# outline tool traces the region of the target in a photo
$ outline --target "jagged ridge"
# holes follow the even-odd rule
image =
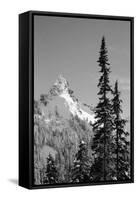
[[[58,96],[64,99],[65,101],[65,106],[68,107],[68,108],[70,112],[73,116],[78,116],[81,120],[85,120],[91,124],[95,122],[94,113],[90,114],[82,109],[81,106],[82,105],[79,100],[75,97],[73,91],[69,88],[69,84],[67,80],[61,75],[60,75],[49,91],[47,95],[44,96],[44,100],[46,100],[46,104],[47,104],[51,101],[57,96]],[[91,112],[91,107],[86,104],[83,104],[83,106],[85,106],[89,107],[89,111]],[[48,119],[45,120],[48,121]]]

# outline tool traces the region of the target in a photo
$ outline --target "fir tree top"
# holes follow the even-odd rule
[[[123,102],[122,101],[120,98],[120,93],[118,87],[118,80],[116,80],[113,93],[114,97],[112,101],[113,103],[113,108],[116,114],[117,113],[122,113],[123,112],[121,108],[121,105],[119,105]]]
[[[110,66],[109,68],[110,63],[108,61],[108,57],[107,53],[108,53],[106,46],[105,37],[103,36],[100,50],[99,54],[100,54],[99,58],[97,62],[99,63],[100,68],[101,68],[99,72],[102,73],[102,74],[99,80],[98,87],[100,87],[100,92],[99,90],[98,95],[104,95],[103,99],[105,97],[107,92],[110,91],[111,91],[111,86],[109,84],[109,73],[111,72],[110,70]]]

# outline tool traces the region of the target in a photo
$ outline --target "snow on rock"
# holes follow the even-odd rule
[[[73,116],[77,116],[76,115],[82,120],[84,120],[90,123],[94,123],[95,121],[95,119],[94,114],[90,114],[82,109],[80,105],[80,102],[71,94],[70,93],[69,84],[67,80],[66,80],[61,74],[51,88],[47,96],[47,98],[51,101],[56,96],[58,96],[64,99],[65,101],[65,106],[67,106],[69,110],[72,114]],[[45,123],[46,121],[47,125],[50,121],[50,119],[45,119]],[[42,117],[44,117],[44,114],[42,114]]]
[[[59,96],[65,99],[67,103],[68,107],[70,111],[73,115],[73,116],[77,115],[81,120],[88,120],[86,121],[94,123],[94,117],[95,116],[91,115],[83,110],[79,108],[78,109],[79,105],[77,101],[73,101],[72,97],[71,97],[67,91],[63,91]]]
[[[60,75],[56,82],[55,82],[54,86],[56,86],[58,93],[59,96],[65,99],[66,103],[66,104],[68,107],[73,116],[77,115],[81,120],[87,120],[89,122],[94,123],[95,121],[94,115],[92,114],[87,113],[87,112],[80,108],[80,106],[78,102],[78,101],[75,100],[70,96],[69,91],[69,85],[65,78],[64,77]]]

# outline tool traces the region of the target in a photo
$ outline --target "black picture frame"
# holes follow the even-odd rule
[[[63,13],[53,12],[33,11],[29,11],[19,15],[19,185],[26,188],[31,189],[49,188],[81,186],[98,185],[115,184],[130,183],[134,183],[134,18],[132,17],[115,16],[97,15],[85,14]],[[34,185],[33,181],[34,177],[33,163],[34,159],[33,154],[33,118],[34,84],[34,16],[38,15],[45,16],[80,18],[97,19],[117,20],[126,21],[130,22],[130,78],[130,113],[131,121],[130,125],[131,135],[131,179],[127,181],[106,181],[94,182],[90,184],[85,183],[69,184],[40,185]]]

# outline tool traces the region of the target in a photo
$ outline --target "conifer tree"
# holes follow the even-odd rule
[[[79,149],[77,153],[75,158],[74,163],[72,170],[72,178],[71,178],[73,183],[85,183],[90,181],[90,172],[91,164],[91,160],[88,155],[88,151],[86,143],[82,140],[79,145]]]
[[[116,148],[116,157],[117,175],[117,180],[124,180],[129,178],[129,171],[130,167],[129,162],[129,142],[127,138],[128,138],[129,134],[126,130],[125,132],[125,127],[127,120],[123,119],[122,119],[121,115],[123,111],[122,110],[121,105],[122,101],[120,98],[120,93],[118,89],[118,80],[117,82],[116,80],[113,94],[114,96],[112,101],[113,103],[113,108],[115,119],[114,118],[115,126],[115,130]]]
[[[95,163],[91,170],[94,175],[94,179],[97,180],[109,180],[113,179],[114,173],[113,164],[112,166],[113,161],[113,157],[112,154],[114,146],[113,141],[113,126],[112,105],[110,97],[110,96],[112,92],[109,79],[110,69],[110,65],[108,60],[108,56],[107,54],[108,52],[106,46],[105,39],[103,36],[100,50],[100,54],[99,58],[97,62],[99,63],[100,71],[99,71],[101,74],[98,85],[99,89],[98,95],[99,97],[99,101],[95,109],[95,115],[96,121],[93,125],[93,129],[95,133],[93,140],[93,144],[92,149],[94,150],[95,154],[94,161]]]
[[[55,162],[52,156],[49,154],[49,156],[47,158],[47,167],[44,175],[43,182],[45,184],[53,184],[58,182],[58,173],[57,168],[55,164]]]

